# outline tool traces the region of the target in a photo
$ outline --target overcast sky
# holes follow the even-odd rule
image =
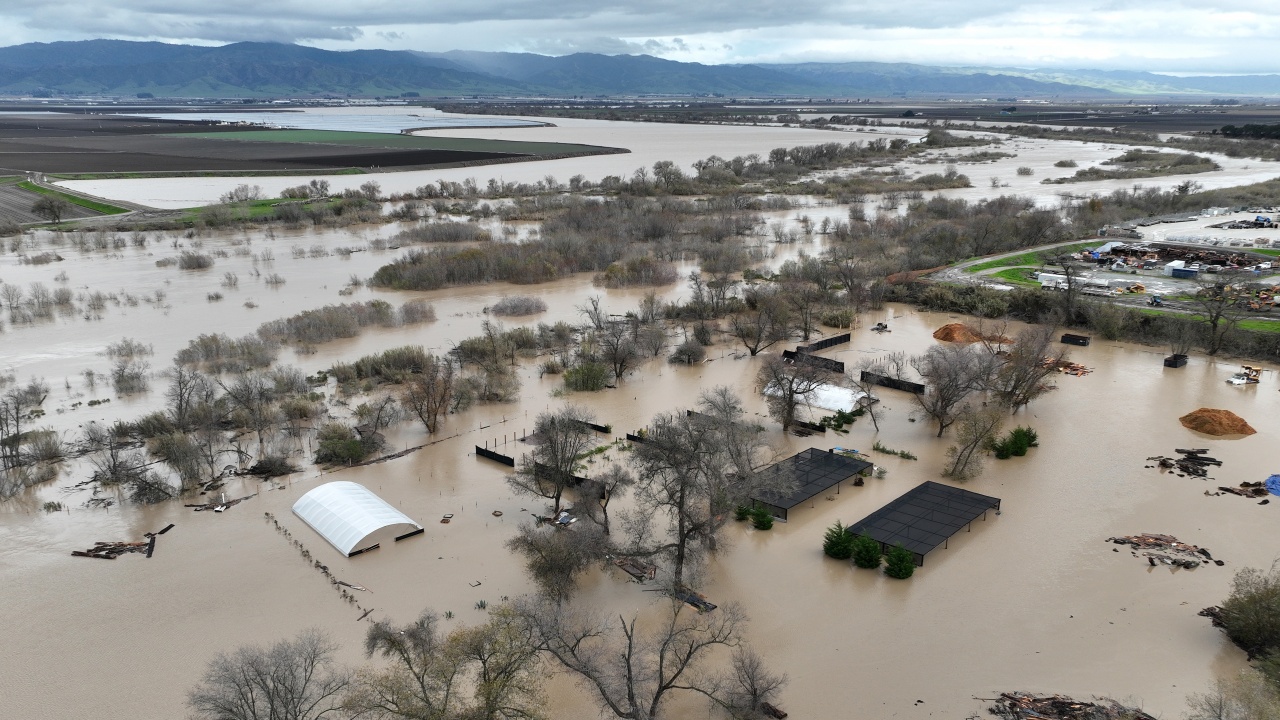
[[[1280,72],[1280,55],[1274,48],[1280,33],[1280,0],[907,0],[872,2],[865,0],[423,0],[55,0],[22,2],[0,1],[0,45],[96,37],[215,44],[245,40],[292,41],[336,50],[370,48],[440,51],[453,49],[527,51],[555,54],[575,52],[646,53],[676,60],[716,63],[866,60],[915,62],[927,64],[1119,69],[1188,73]]]

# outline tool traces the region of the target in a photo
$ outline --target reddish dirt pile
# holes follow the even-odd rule
[[[1257,432],[1244,419],[1227,410],[1201,408],[1179,418],[1180,423],[1185,427],[1194,431],[1216,436],[1231,435],[1251,435]]]
[[[939,341],[959,343],[969,343],[980,342],[984,340],[996,343],[1008,344],[1012,342],[1009,338],[996,334],[984,336],[977,330],[961,323],[952,323],[943,326],[934,332],[933,337]]]

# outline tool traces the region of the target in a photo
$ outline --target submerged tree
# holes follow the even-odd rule
[[[516,535],[507,541],[506,548],[525,557],[528,573],[538,586],[544,596],[560,602],[567,601],[575,593],[575,578],[594,564],[601,562],[610,548],[602,530],[589,524],[580,523],[570,528],[545,527],[524,523],[519,528]]]
[[[788,484],[788,478],[765,478],[756,472],[756,461],[763,445],[761,428],[748,422],[739,400],[728,388],[716,388],[701,395],[698,412],[661,414],[654,419],[644,442],[635,444],[633,454],[639,480],[636,487],[637,511],[627,517],[629,554],[650,556],[661,554],[669,558],[673,582],[677,587],[685,583],[687,566],[704,552],[714,551],[719,530],[728,522],[736,505],[746,504],[751,495],[766,487]],[[651,520],[664,515],[669,522],[669,532],[664,536],[655,536]]]
[[[969,345],[941,344],[930,347],[924,354],[912,358],[910,362],[923,379],[926,387],[925,392],[916,394],[915,398],[921,410],[938,424],[938,437],[942,437],[943,433],[956,421],[963,401],[974,391],[982,386],[986,369],[983,363],[986,359],[981,351]]]
[[[229,654],[221,654],[211,662],[199,685],[188,694],[187,705],[199,720],[318,720],[341,717],[344,712],[340,697],[352,681],[349,672],[335,665],[333,658],[336,646],[318,630],[307,630],[293,640],[280,641],[268,648],[245,646]]]
[[[1058,366],[1067,360],[1066,349],[1053,350],[1054,337],[1058,328],[1049,324],[1026,328],[1018,334],[1014,342],[1000,358],[998,366],[988,377],[987,387],[1002,405],[1014,412],[1055,388],[1046,382],[1049,377],[1058,371]]]
[[[832,374],[814,365],[800,361],[788,362],[777,356],[770,356],[762,364],[757,374],[757,387],[764,392],[770,416],[781,424],[784,432],[790,429],[800,405],[807,403],[816,391],[835,378]]]
[[[552,502],[552,516],[560,512],[565,491],[577,483],[576,472],[582,457],[592,446],[593,432],[587,423],[593,421],[593,415],[587,410],[578,406],[568,405],[559,411],[541,413],[535,422],[534,437],[537,443],[528,460],[524,462],[518,472],[507,479],[515,492],[547,499]]]
[[[963,481],[972,478],[981,471],[983,454],[997,435],[1005,417],[1004,409],[997,406],[978,408],[966,405],[958,415],[958,429],[956,435],[956,444],[947,449],[948,465],[944,474],[954,479]]]
[[[428,354],[421,373],[410,376],[406,383],[404,393],[401,398],[402,404],[422,422],[428,433],[436,433],[439,426],[439,418],[448,412],[453,402],[455,372],[453,363],[447,359]]]

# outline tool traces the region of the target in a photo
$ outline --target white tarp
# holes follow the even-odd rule
[[[313,488],[296,501],[292,509],[294,513],[344,555],[349,556],[356,551],[365,549],[388,537],[395,537],[423,528],[360,484],[347,481],[335,481]]]
[[[867,395],[863,391],[831,385],[822,385],[805,398],[805,404],[811,407],[834,411],[851,411],[857,408]],[[772,384],[764,389],[764,394],[771,396],[778,396],[781,392]]]

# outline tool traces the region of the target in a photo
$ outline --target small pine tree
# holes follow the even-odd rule
[[[758,530],[769,530],[772,528],[774,521],[773,515],[768,510],[758,507],[751,511],[751,517],[754,528]]]
[[[734,519],[739,522],[746,521],[751,515],[751,509],[743,505],[739,505],[735,508]]]
[[[901,544],[897,544],[886,552],[886,564],[885,573],[889,576],[896,579],[906,579],[911,577],[915,568],[914,558],[911,552],[905,549]]]
[[[865,535],[856,535],[852,543],[852,558],[855,565],[860,568],[873,569],[880,567],[882,553],[880,543]]]
[[[854,546],[854,537],[844,527],[840,521],[836,521],[834,525],[827,529],[824,537],[823,550],[827,556],[840,560],[848,560],[853,556]]]

